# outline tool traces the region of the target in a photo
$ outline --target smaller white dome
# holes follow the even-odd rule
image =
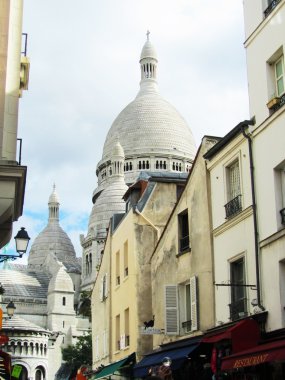
[[[124,159],[125,155],[124,156],[124,151],[122,147],[122,146],[119,141],[117,141],[114,146],[112,154],[113,157],[120,157]]]
[[[50,281],[48,288],[48,293],[55,291],[61,291],[74,292],[74,288],[72,280],[68,273],[66,271],[64,267],[65,266],[61,266],[57,273],[54,275]]]
[[[56,191],[56,187],[54,183],[52,194],[51,192],[51,194],[49,198],[48,204],[49,202],[49,204],[52,203],[58,203],[59,205],[59,200],[58,195]]]
[[[155,49],[152,43],[151,43],[148,38],[144,45],[142,49],[140,57],[140,62],[143,59],[148,58],[152,58],[156,60],[157,60],[157,54]]]

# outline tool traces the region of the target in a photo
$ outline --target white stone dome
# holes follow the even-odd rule
[[[31,247],[28,258],[28,265],[31,267],[41,267],[44,263],[46,259],[50,254],[54,254],[58,260],[64,264],[71,271],[79,271],[79,266],[73,245],[69,237],[59,224],[59,205],[58,198],[54,185],[53,191],[49,198],[48,204],[49,210],[49,217],[47,226],[39,234],[35,239]]]
[[[151,91],[138,94],[135,100],[125,107],[114,121],[108,133],[104,144],[102,161],[108,160],[111,157],[112,151],[118,135],[126,157],[134,156],[140,154],[157,154],[164,155],[173,154],[184,158],[189,157],[193,158],[196,151],[196,146],[191,131],[184,119],[174,107],[156,92]]]
[[[106,177],[106,169],[111,161],[114,148],[118,139],[120,142],[125,155],[125,180],[127,184],[134,182],[141,171],[146,170],[158,171],[162,169],[169,172],[175,171],[188,172],[194,159],[196,152],[196,145],[192,133],[185,120],[177,110],[166,100],[159,93],[156,79],[157,69],[157,57],[155,49],[148,38],[143,47],[140,58],[141,76],[140,89],[135,99],[124,108],[115,119],[109,130],[104,143],[102,158],[97,167],[97,173],[99,180],[99,187]]]
[[[74,292],[74,290],[73,283],[71,278],[68,274],[63,266],[59,268],[58,272],[54,275],[50,281],[48,289],[48,293],[56,291],[60,291],[62,292],[63,290],[67,292]]]
[[[105,238],[106,234],[106,229],[109,223],[110,219],[114,213],[125,213],[125,203],[123,197],[128,188],[128,187],[123,180],[117,180],[110,184],[101,192],[93,206],[89,220],[89,224],[88,229],[90,232],[92,229],[92,234],[98,238]]]

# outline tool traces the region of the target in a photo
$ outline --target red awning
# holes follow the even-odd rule
[[[225,371],[226,370],[235,369],[249,366],[253,366],[261,364],[267,362],[280,361],[285,360],[285,340],[281,340],[283,341],[278,341],[262,344],[259,345],[247,350],[245,350],[237,354],[222,358],[222,365],[221,369]]]
[[[257,344],[260,339],[260,332],[259,327],[256,321],[252,319],[245,319],[232,326],[225,330],[215,334],[207,335],[203,338],[202,342],[207,343],[217,343],[223,340],[230,340],[232,347],[232,352],[235,353],[249,348],[257,345]]]

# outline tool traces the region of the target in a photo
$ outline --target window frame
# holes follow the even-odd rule
[[[231,285],[230,290],[230,302],[229,306],[230,310],[230,319],[233,321],[247,316],[249,311],[248,304],[248,296],[246,286],[246,269],[246,264],[245,255],[240,255],[242,256],[237,257],[233,260],[229,262],[230,282]],[[240,269],[240,264],[242,267],[242,278],[238,278],[241,273],[239,273]]]
[[[285,91],[284,72],[284,55],[282,54],[274,63],[274,70],[275,84],[275,88],[277,97],[280,97],[284,95]],[[279,90],[278,83],[281,79],[282,83],[283,89],[282,93],[279,93]],[[281,73],[278,77],[277,68],[278,63],[279,63],[281,63]]]
[[[189,216],[188,209],[185,209],[177,215],[178,229],[178,255],[180,255],[190,251],[191,250],[190,243],[190,239],[189,220]]]
[[[225,184],[226,188],[225,191],[226,195],[225,198],[227,203],[224,205],[225,209],[225,218],[227,219],[231,218],[235,216],[243,210],[242,201],[242,186],[241,165],[241,161],[239,155],[234,156],[225,166],[224,171],[225,169]],[[235,170],[239,173],[234,173],[233,169],[236,164],[236,168]]]

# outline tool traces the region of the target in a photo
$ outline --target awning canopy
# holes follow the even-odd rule
[[[260,330],[258,325],[256,321],[250,318],[251,319],[245,319],[239,322],[225,330],[218,332],[214,334],[209,334],[204,337],[202,341],[204,343],[217,343],[224,340],[230,340],[232,347],[232,352],[235,353],[249,348],[257,345],[257,344],[260,339]]]
[[[150,367],[156,366],[161,364],[164,357],[170,357],[172,361],[171,368],[173,370],[178,369],[188,357],[188,355],[192,352],[200,345],[200,341],[183,347],[174,348],[170,350],[161,350],[150,354],[145,356],[140,362],[135,365],[134,370],[134,377],[143,377],[147,375]]]
[[[262,344],[234,355],[229,356],[222,359],[222,365],[221,369],[225,371],[226,370],[235,369],[245,367],[258,365],[267,362],[279,361],[285,360],[285,340],[281,340],[283,341],[278,341]]]
[[[107,378],[112,375],[124,366],[128,364],[130,365],[135,363],[135,353],[132,354],[125,358],[116,362],[110,364],[106,366],[92,378],[95,380],[105,378]]]

